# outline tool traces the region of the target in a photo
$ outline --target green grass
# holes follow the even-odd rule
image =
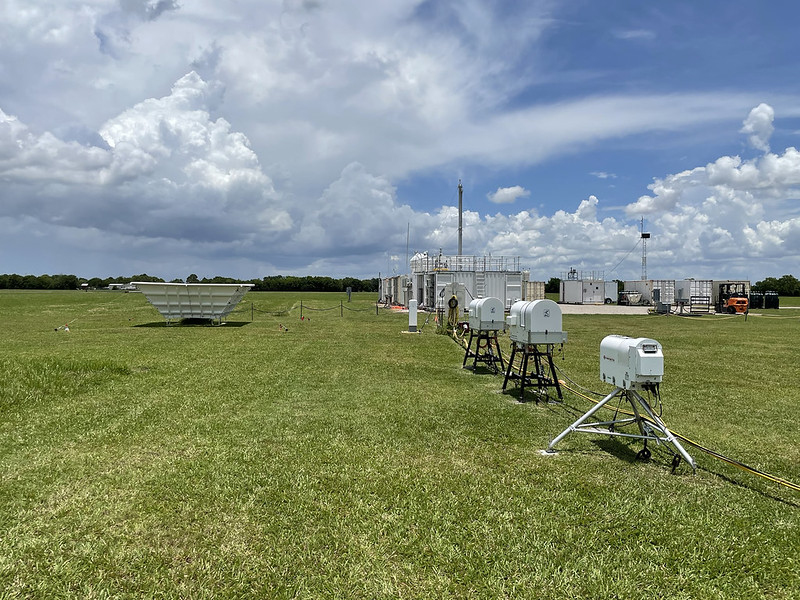
[[[555,457],[538,452],[589,405],[568,394],[563,404],[518,403],[513,394],[501,394],[502,378],[462,370],[463,349],[428,324],[421,335],[404,335],[408,317],[374,309],[374,296],[357,294],[348,306],[345,295],[249,293],[224,327],[168,327],[140,294],[61,292],[1,292],[3,342],[0,355],[0,598],[251,597],[292,598],[800,598],[800,495],[689,449],[701,468],[693,476],[685,465],[671,475],[669,454],[656,450],[649,465],[634,461],[639,444],[574,434],[562,441]],[[800,429],[796,417],[800,376],[799,319],[779,310],[761,318],[563,315],[569,341],[557,367],[582,386],[609,392],[598,380],[598,343],[608,333],[654,337],[665,352],[664,419],[672,429],[745,463],[800,483]]]

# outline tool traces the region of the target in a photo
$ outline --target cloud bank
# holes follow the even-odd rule
[[[455,250],[458,214],[455,206],[419,202],[397,190],[413,178],[473,169],[493,170],[502,181],[486,197],[489,205],[469,207],[464,216],[464,251],[519,256],[535,277],[546,279],[572,268],[611,270],[610,277],[637,277],[640,261],[632,252],[641,217],[652,234],[647,264],[661,278],[777,275],[797,269],[800,163],[795,147],[772,151],[779,112],[755,93],[604,91],[554,99],[530,97],[553,75],[539,58],[548,36],[560,26],[550,2],[530,2],[510,13],[482,1],[423,3],[406,0],[364,9],[357,1],[336,6],[310,1],[240,2],[234,10],[210,1],[136,0],[50,3],[9,1],[0,11],[0,50],[6,58],[0,72],[0,222],[5,270],[100,275],[149,272],[166,278],[222,274],[244,278],[286,273],[374,276],[379,272],[403,271],[408,231],[413,250]],[[606,198],[601,187],[576,197],[556,197],[546,207],[533,184],[516,184],[523,169],[624,140],[654,140],[725,123],[735,135],[736,123],[755,157],[732,154],[655,179],[639,199]],[[626,43],[646,43],[657,35],[652,29],[615,28],[611,36]],[[604,170],[587,168],[596,184],[623,178]]]

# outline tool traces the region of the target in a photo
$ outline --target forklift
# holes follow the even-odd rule
[[[725,283],[719,285],[719,294],[716,309],[716,313],[741,314],[747,313],[749,309],[749,300],[745,290],[745,283]]]

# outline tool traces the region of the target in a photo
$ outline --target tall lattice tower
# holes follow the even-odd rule
[[[646,255],[647,241],[650,237],[650,233],[644,231],[644,221],[642,216],[641,223],[641,230],[642,252],[642,273],[641,277],[643,281],[647,280],[647,260]]]

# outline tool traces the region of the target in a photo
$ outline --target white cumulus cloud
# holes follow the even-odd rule
[[[764,103],[761,103],[750,111],[748,117],[744,120],[741,132],[747,134],[750,143],[754,148],[764,151],[769,151],[769,140],[774,130],[773,122],[774,120],[774,111],[772,107]]]
[[[498,204],[510,204],[514,202],[518,199],[530,196],[530,191],[518,185],[515,186],[499,188],[494,192],[487,194],[487,198],[492,202]]]

